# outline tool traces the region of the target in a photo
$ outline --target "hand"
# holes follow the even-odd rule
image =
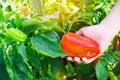
[[[76,34],[85,36],[90,38],[94,40],[99,44],[100,48],[100,55],[99,53],[96,57],[89,59],[88,59],[85,57],[80,58],[76,56],[76,57],[73,58],[68,56],[67,59],[67,60],[79,63],[85,63],[85,64],[89,63],[93,61],[100,56],[101,56],[102,52],[103,54],[104,52],[109,45],[111,41],[114,36],[113,34],[115,33],[112,33],[110,28],[105,26],[108,26],[103,24],[99,24],[97,25],[91,26],[83,28],[76,32]]]

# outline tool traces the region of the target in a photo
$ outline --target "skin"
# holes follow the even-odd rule
[[[111,11],[108,15],[108,16],[103,19],[105,20],[102,20],[102,22],[96,25],[91,26],[83,28],[76,32],[76,34],[82,35],[90,38],[94,40],[98,43],[100,47],[100,52],[101,50],[100,54],[93,58],[89,59],[88,59],[85,57],[81,58],[77,57],[77,56],[73,58],[74,57],[69,57],[68,55],[67,60],[74,62],[80,63],[84,63],[86,64],[90,63],[103,54],[110,44],[111,41],[119,31],[120,29],[120,10],[119,8],[120,4],[120,0],[118,0]]]

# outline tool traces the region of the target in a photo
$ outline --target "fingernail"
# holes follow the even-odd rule
[[[87,59],[88,58],[84,57],[83,56],[82,61],[86,61]]]
[[[73,58],[71,57],[67,57],[67,60],[72,61],[73,61]]]
[[[74,60],[76,62],[79,64],[79,63],[83,63],[82,62],[79,57],[75,57]]]

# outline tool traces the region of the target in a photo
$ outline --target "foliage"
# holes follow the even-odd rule
[[[116,79],[120,80],[120,44],[116,46],[114,44],[113,46],[114,40],[111,43],[109,47],[104,54],[100,57],[98,62],[95,69],[94,67],[93,69],[93,63],[87,64],[79,64],[72,62],[67,61],[65,58],[61,58],[61,56],[68,56],[61,50],[60,40],[63,34],[70,31],[75,32],[79,29],[85,26],[94,25],[100,23],[103,18],[107,15],[113,6],[115,4],[116,0],[4,0],[0,1],[0,72],[0,80],[74,80],[105,80]],[[14,40],[13,37],[9,37],[5,34],[10,34],[6,31],[11,28],[15,28],[15,29],[20,31],[21,32],[26,36],[24,40],[20,41],[18,40]],[[18,35],[22,35],[18,32],[17,34],[13,34],[14,38],[20,39]],[[117,34],[115,38],[117,38],[119,43],[120,41],[120,33]],[[115,50],[112,49],[115,48]]]

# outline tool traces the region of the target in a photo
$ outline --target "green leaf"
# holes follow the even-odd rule
[[[33,79],[32,72],[31,74],[31,70],[28,66],[24,61],[21,56],[17,53],[14,53],[9,59],[9,60],[12,65],[12,69],[14,70],[14,75],[13,73],[14,77],[14,80],[26,80]]]
[[[5,17],[5,22],[7,22],[11,16],[15,14],[15,11],[11,11],[4,15]]]
[[[97,63],[96,67],[95,71],[96,69],[96,75],[98,80],[107,80],[108,76],[108,70],[107,63],[105,61],[101,60],[100,59]]]
[[[8,28],[15,28],[16,26],[13,20],[13,19],[9,21],[7,27]]]
[[[27,62],[24,61],[26,60],[23,60],[22,56],[18,53],[17,52],[16,46],[9,45],[12,47],[9,48],[8,46],[7,51],[4,51],[5,61],[7,70],[11,79],[9,80],[31,80],[29,79],[33,80],[32,71],[30,67],[30,65],[29,67]],[[6,55],[7,54],[9,55]]]
[[[66,69],[67,77],[69,77],[74,73],[75,69],[69,61],[68,63],[65,67]]]
[[[120,56],[120,51],[116,51],[115,54],[118,56]]]
[[[34,69],[36,69],[40,74],[41,75],[50,76],[48,77],[53,77],[54,78],[56,74],[57,71],[62,64],[62,59],[60,58],[55,58],[55,59],[43,56],[40,56],[38,52],[37,54],[37,51],[30,47],[27,47],[26,51],[27,50],[28,57],[29,59],[30,65],[34,67]],[[37,73],[34,73],[34,75],[37,75]]]
[[[0,9],[2,9],[3,5],[1,3],[0,5]]]
[[[119,75],[120,73],[120,61],[113,70],[113,71],[115,75]]]
[[[24,43],[22,43],[17,46],[17,51],[22,57],[24,61],[28,61],[28,57],[27,56],[25,47]]]
[[[12,6],[11,5],[7,5],[6,8],[7,13],[8,12],[12,11]]]
[[[45,69],[46,65],[44,66],[40,63],[43,61],[45,65],[45,61],[41,60],[37,52],[30,47],[27,47],[26,51],[27,53],[27,55],[29,59],[30,65],[34,67],[34,68],[40,72],[44,71],[42,69],[42,65]]]
[[[116,62],[115,57],[114,59],[113,55],[109,54],[106,54],[102,57],[104,57],[104,59],[111,63],[112,63]]]
[[[41,22],[38,26],[38,30],[43,31],[41,32],[52,30],[61,31],[59,32],[64,32],[64,30],[59,26],[57,22],[51,21],[45,21]]]
[[[40,20],[39,19],[31,18],[29,19],[27,19],[23,20],[22,25],[23,29],[24,28],[37,25],[40,24]]]
[[[53,79],[54,77],[50,69],[51,67],[51,65],[49,63],[48,66],[47,72],[48,76],[52,77]]]
[[[58,34],[54,31],[49,31],[42,34],[48,37],[48,38],[54,42],[55,42],[59,44],[60,38]]]
[[[66,54],[62,51],[61,46],[56,43],[48,38],[49,37],[47,37],[43,35],[40,34],[33,36],[31,39],[32,46],[39,52],[40,52],[40,54],[54,58],[62,56],[66,56]]]
[[[95,13],[93,13],[93,17],[95,18],[95,22],[93,23],[98,24],[100,23],[99,19],[99,15]]]
[[[48,62],[49,66],[48,64],[49,68],[48,71],[50,72],[47,72],[52,74],[50,74],[51,76],[51,77],[55,78],[57,72],[62,64],[62,59],[60,58],[56,58],[54,59],[50,58],[48,59],[49,63]]]
[[[117,76],[118,80],[120,80],[120,74]]]
[[[78,73],[84,76],[89,76],[94,73],[93,64],[91,63],[87,64],[79,64],[78,69],[79,67],[78,72]]]
[[[9,75],[6,69],[6,67],[3,56],[3,52],[1,48],[0,49],[0,80],[10,80]]]
[[[0,22],[4,22],[4,18],[2,9],[0,9]]]
[[[17,28],[21,28],[22,27],[21,23],[22,25],[22,20],[18,14],[16,14],[15,17],[14,22]]]
[[[32,32],[36,31],[37,27],[38,26],[28,26],[30,27],[26,27],[24,30],[25,34],[27,34],[27,35],[31,33]]]
[[[6,66],[7,71],[10,77],[10,79],[13,79],[15,74],[14,75],[14,71],[9,60],[6,60],[7,63]]]
[[[104,4],[102,1],[101,3],[94,8],[94,10],[96,10],[102,8]]]
[[[54,80],[54,79],[44,76],[42,77],[41,77],[37,80]]]

